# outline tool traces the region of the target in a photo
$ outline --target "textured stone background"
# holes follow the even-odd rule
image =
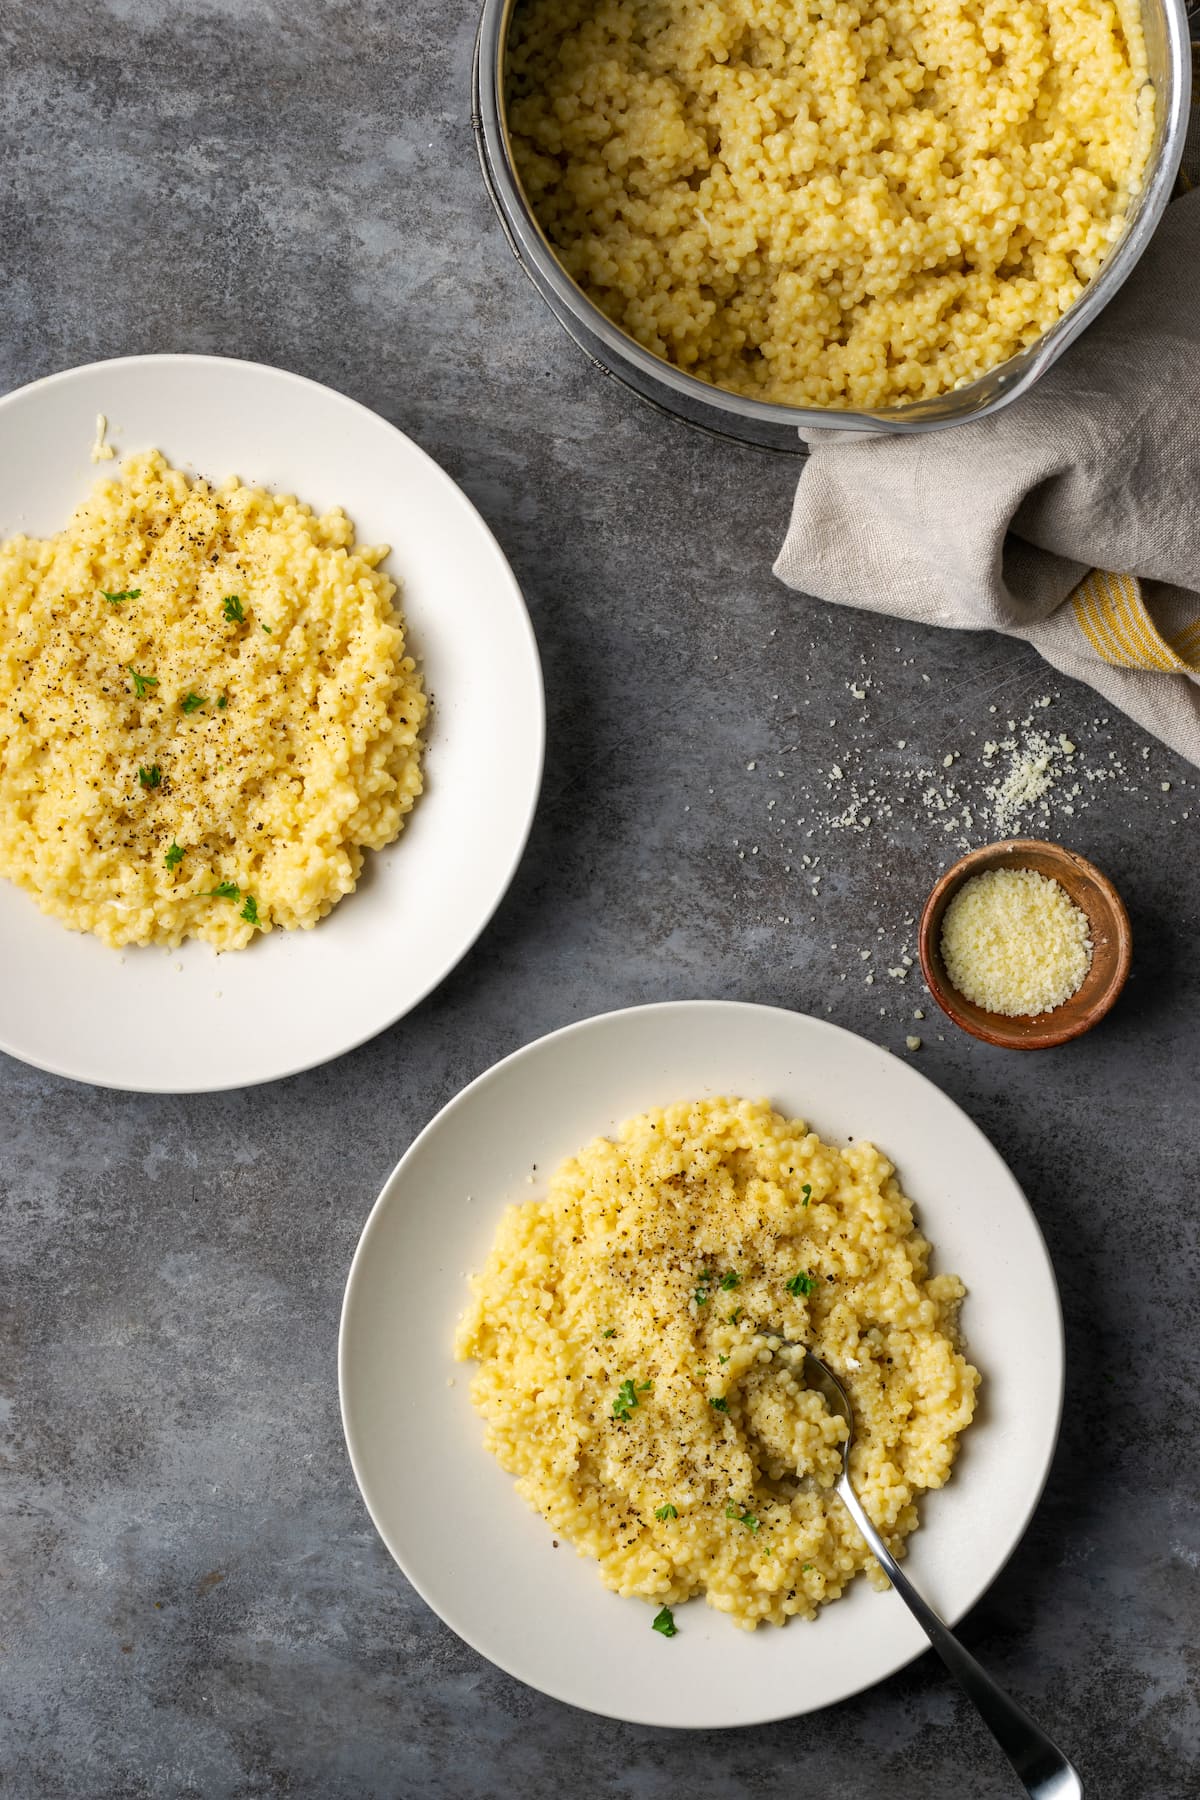
[[[829,829],[829,763],[888,774],[959,748],[971,792],[981,740],[1042,695],[1093,768],[1128,772],[1087,788],[1088,808],[1038,823],[1102,862],[1128,895],[1137,939],[1136,978],[1107,1026],[1065,1051],[1018,1060],[926,1022],[921,1064],[1003,1146],[1039,1213],[1061,1280],[1071,1355],[1064,1432],[1044,1503],[1013,1561],[963,1627],[965,1639],[1076,1754],[1092,1796],[1136,1800],[1197,1793],[1199,1597],[1196,1133],[1197,776],[1013,644],[920,632],[825,609],[782,591],[769,574],[796,471],[781,461],[711,443],[658,417],[596,374],[559,333],[511,262],[478,180],[467,112],[474,4],[270,4],[268,0],[12,0],[0,16],[0,385],[100,357],[166,348],[226,352],[291,367],[355,395],[409,432],[459,479],[496,530],[526,587],[545,661],[552,726],[546,791],[528,857],[496,921],[472,956],[418,1013],[339,1064],[272,1087],[210,1098],[140,1098],[89,1090],[1,1062],[0,1177],[3,1186],[0,1791],[19,1797],[429,1796],[433,1800],[578,1792],[640,1800],[791,1794],[818,1800],[1001,1800],[1015,1789],[980,1728],[930,1658],[833,1712],[751,1732],[681,1736],[594,1720],[521,1688],[468,1651],[412,1594],[373,1535],[341,1447],[333,1355],[344,1272],[374,1194],[415,1130],[469,1077],[530,1036],[624,1001],[695,995],[744,997],[818,1010],[902,1053],[915,984],[864,984],[857,946],[898,946],[947,845],[937,822],[909,803],[861,834]],[[802,886],[790,844],[825,858],[819,896]]]

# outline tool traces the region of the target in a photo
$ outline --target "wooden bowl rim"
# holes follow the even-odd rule
[[[1009,838],[973,849],[949,867],[937,880],[923,907],[918,934],[919,959],[926,986],[943,1013],[961,1029],[980,1040],[999,1047],[1026,1051],[1055,1047],[1075,1039],[1087,1032],[1111,1010],[1128,977],[1132,953],[1132,932],[1126,907],[1112,881],[1089,859],[1053,841],[1030,838]],[[941,919],[952,896],[966,881],[990,868],[1030,866],[1021,860],[1035,853],[1048,862],[1086,877],[1102,897],[1109,916],[1104,922],[1116,946],[1116,963],[1108,982],[1086,1009],[1072,1008],[1072,997],[1046,1016],[1045,1026],[1018,1036],[1006,1015],[984,1013],[987,1024],[960,1011],[957,992],[944,974],[939,944]],[[1095,935],[1099,911],[1082,906]],[[1079,897],[1068,888],[1069,896],[1079,905]],[[1018,1015],[1025,1022],[1035,1015]]]

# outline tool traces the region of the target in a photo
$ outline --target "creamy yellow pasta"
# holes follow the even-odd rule
[[[508,1209],[457,1335],[457,1354],[478,1361],[471,1394],[486,1423],[486,1445],[517,1479],[518,1491],[583,1555],[596,1559],[604,1584],[662,1607],[700,1593],[743,1628],[813,1614],[864,1568],[877,1586],[884,1580],[831,1486],[839,1472],[844,1426],[771,1352],[774,1334],[811,1348],[841,1374],[856,1412],[851,1472],[868,1512],[896,1555],[917,1523],[917,1496],[945,1482],[973,1408],[978,1376],[957,1347],[955,1321],[963,1287],[955,1275],[928,1273],[929,1251],[887,1159],[868,1142],[837,1149],[764,1103],[722,1099],[679,1104],[634,1117],[613,1140],[598,1138],[556,1171],[546,1198]]]
[[[395,586],[376,568],[387,547],[361,547],[339,508],[318,517],[300,501],[228,480],[219,487],[188,478],[152,452],[132,457],[81,504],[62,531],[46,540],[19,536],[0,546],[0,873],[27,889],[44,910],[112,945],[162,943],[198,936],[223,949],[244,947],[260,930],[313,926],[356,883],[366,851],[394,839],[421,789],[420,736],[427,705],[394,602]]]

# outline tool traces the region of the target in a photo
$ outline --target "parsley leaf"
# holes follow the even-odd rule
[[[246,922],[257,927],[260,923],[256,899],[248,893],[245,897],[245,904],[239,916]]]
[[[728,1292],[740,1285],[741,1275],[734,1271],[728,1271],[721,1278],[719,1285],[722,1290]]]
[[[135,599],[141,597],[141,589],[134,590],[123,590],[115,592],[101,591],[103,598],[113,607],[119,606],[122,602],[128,599]]]
[[[725,1516],[735,1520],[744,1525],[752,1532],[757,1533],[760,1528],[760,1521],[747,1510],[740,1510],[735,1502],[731,1501],[727,1504]]]
[[[240,896],[240,889],[237,884],[230,882],[221,882],[215,889],[204,891],[199,897],[213,897],[232,900],[237,900]]]
[[[652,1623],[652,1629],[665,1637],[670,1638],[677,1634],[678,1629],[674,1621],[670,1607],[664,1606],[655,1617]]]
[[[237,594],[224,597],[222,604],[224,617],[228,622],[244,623],[245,615],[241,599]]]
[[[712,1409],[719,1412],[724,1413],[728,1413],[728,1405],[727,1401],[724,1397],[714,1396],[709,1396],[709,1404]]]
[[[611,1339],[615,1334],[615,1328],[610,1328],[603,1329],[602,1336],[606,1339]]]
[[[807,1296],[814,1292],[819,1285],[817,1279],[805,1272],[800,1272],[786,1283],[786,1290],[794,1296],[803,1295]]]
[[[711,1296],[705,1288],[697,1288],[692,1295],[698,1308],[706,1304]]]
[[[149,767],[139,765],[138,776],[139,782],[145,790],[157,789],[161,785],[162,775],[159,765],[154,764]]]
[[[270,634],[272,633],[272,627],[266,624],[262,624],[262,629],[265,633]]]
[[[126,665],[134,683],[135,693],[138,698],[144,697],[150,690],[158,686],[158,678],[141,674],[131,665]]]
[[[181,701],[182,711],[189,715],[206,704],[208,697],[199,695],[194,692],[189,692]]]
[[[173,841],[165,854],[165,863],[168,870],[173,871],[182,861],[185,853],[183,848]]]
[[[633,1409],[639,1404],[633,1379],[626,1379],[620,1385],[612,1406],[612,1417],[623,1421],[628,1420]]]
[[[718,1357],[719,1364],[724,1365],[730,1360],[729,1354],[720,1354]]]
[[[728,1322],[732,1325],[737,1323],[744,1309],[739,1306],[729,1316]]]
[[[221,695],[217,700],[218,709],[223,710],[227,707],[227,698],[225,695]]]
[[[810,1563],[807,1563],[801,1566],[801,1572],[811,1572],[814,1566]]]
[[[678,1513],[677,1509],[673,1504],[667,1503],[655,1509],[655,1518],[660,1521],[674,1520],[678,1518]]]
[[[805,1183],[802,1187],[802,1206],[807,1208],[811,1198],[812,1190],[810,1184]]]

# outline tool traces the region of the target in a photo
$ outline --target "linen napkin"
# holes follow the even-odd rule
[[[810,449],[775,572],[787,585],[823,599],[937,625],[1008,633],[1031,642],[1055,669],[1089,684],[1181,754],[1200,765],[1200,190],[1174,201],[1138,266],[1109,306],[1029,393],[993,417],[924,435],[867,437],[822,430],[805,434]]]

